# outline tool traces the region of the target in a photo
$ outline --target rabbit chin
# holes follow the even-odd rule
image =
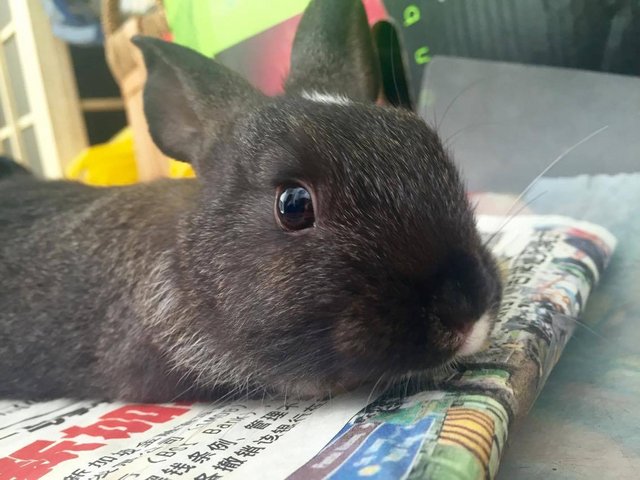
[[[461,345],[456,353],[456,356],[461,357],[472,355],[480,351],[486,346],[493,323],[491,315],[488,313],[484,313],[474,324],[467,333],[463,334]]]
[[[293,399],[300,400],[322,399],[327,398],[354,390],[366,383],[365,381],[349,382],[308,381],[303,380],[282,385],[276,385],[272,386],[275,394]]]
[[[371,379],[360,378],[350,375],[345,377],[341,376],[339,381],[325,379],[311,380],[302,380],[272,385],[273,391],[277,394],[284,395],[290,398],[305,399],[324,398],[357,389],[362,386],[371,383]],[[465,334],[460,334],[460,344],[454,356],[458,358],[472,355],[482,350],[487,346],[490,333],[494,323],[492,313],[484,313]],[[421,371],[407,372],[407,375],[418,373],[435,378],[437,371],[428,369]],[[403,378],[403,375],[390,375],[386,378]]]

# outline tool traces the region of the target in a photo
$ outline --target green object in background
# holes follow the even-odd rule
[[[302,12],[310,0],[164,0],[166,15],[176,43],[192,48],[207,56],[212,57],[224,50],[272,27]]]

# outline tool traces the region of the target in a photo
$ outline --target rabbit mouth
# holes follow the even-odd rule
[[[454,330],[448,332],[442,339],[442,344],[438,345],[437,354],[427,360],[417,350],[400,347],[393,349],[395,353],[390,356],[373,357],[362,363],[356,362],[341,370],[336,381],[332,382],[331,388],[339,388],[352,389],[375,382],[381,378],[385,378],[392,383],[396,379],[414,376],[434,380],[440,377],[458,359],[473,355],[485,349],[489,343],[490,334],[494,325],[495,312],[491,310],[481,315],[475,322],[466,322]]]
[[[456,353],[456,356],[464,357],[467,356],[472,355],[482,350],[487,344],[492,325],[491,317],[489,313],[486,313],[465,331],[458,334],[461,344]]]

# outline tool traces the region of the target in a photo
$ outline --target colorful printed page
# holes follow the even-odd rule
[[[412,382],[396,385],[367,407],[372,395],[370,389],[324,400],[272,399],[210,404],[143,405],[63,400],[41,403],[0,400],[0,480],[79,479],[201,480],[253,478],[332,479],[355,478],[486,479],[495,477],[511,425],[527,413],[572,334],[587,299],[610,260],[617,240],[602,227],[561,217],[527,216],[512,218],[480,216],[479,227],[505,269],[504,299],[489,348],[428,385]]]

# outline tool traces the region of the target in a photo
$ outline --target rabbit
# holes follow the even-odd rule
[[[318,397],[372,383],[383,374],[391,378],[428,372],[482,349],[494,322],[502,293],[496,261],[481,240],[461,176],[435,131],[411,111],[375,104],[380,92],[377,58],[361,0],[313,0],[304,13],[295,37],[284,95],[266,97],[236,73],[188,48],[149,37],[135,37],[148,71],[143,103],[152,139],[166,155],[193,164],[196,179],[162,180],[130,186],[97,188],[70,181],[43,181],[31,175],[4,173],[0,179],[0,397],[36,400],[63,397],[152,402],[220,399],[238,393]]]

